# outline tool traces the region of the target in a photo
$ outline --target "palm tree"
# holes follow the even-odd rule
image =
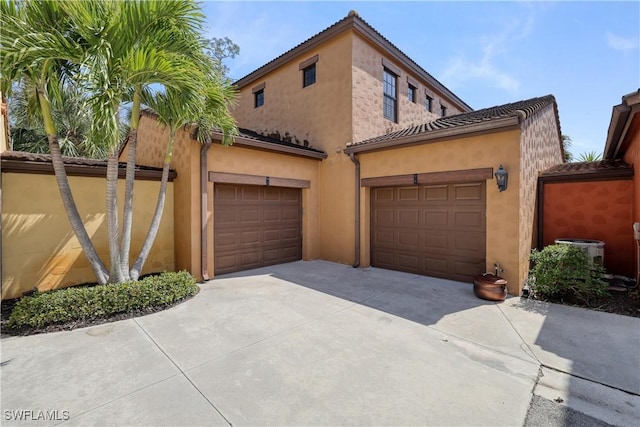
[[[62,74],[59,70],[71,70],[68,74],[87,94],[87,102],[92,114],[89,141],[107,153],[107,223],[110,262],[108,271],[97,255],[89,260],[100,283],[124,281],[130,277],[128,265],[130,242],[137,130],[142,94],[149,85],[162,85],[164,91],[172,90],[199,92],[210,86],[212,76],[204,53],[205,41],[200,34],[203,16],[195,2],[186,0],[149,2],[145,1],[112,2],[106,0],[59,2],[42,1],[2,3],[3,30],[0,37],[3,89],[23,75],[28,75],[36,84],[55,171],[68,214],[77,235],[86,234],[69,189],[63,189],[66,176],[51,115],[48,91]],[[120,144],[118,133],[120,107],[127,101],[132,102],[125,190],[122,239],[119,234],[117,204],[118,157]],[[88,242],[78,237],[86,254],[96,253],[87,235]],[[226,103],[222,115],[230,117]]]
[[[66,156],[98,158],[104,157],[104,153],[88,142],[89,131],[91,124],[91,116],[85,108],[83,108],[86,98],[77,86],[70,82],[65,82],[59,89],[59,97],[51,98],[52,114],[62,154]],[[49,147],[47,137],[44,131],[42,115],[39,106],[37,92],[35,86],[27,77],[23,77],[19,83],[13,88],[9,102],[11,114],[11,136],[14,150],[36,153],[49,153]]]
[[[580,154],[577,159],[578,162],[592,162],[602,160],[602,154],[594,151],[590,151],[592,152],[585,152]]]
[[[217,76],[213,75],[209,85],[200,91],[178,91],[170,88],[166,92],[153,95],[147,92],[143,93],[144,102],[156,113],[157,121],[169,130],[169,139],[167,143],[159,192],[156,206],[150,226],[138,256],[130,272],[131,279],[137,280],[150,251],[158,231],[165,201],[169,173],[176,133],[181,127],[197,124],[197,137],[203,142],[210,142],[211,130],[220,130],[223,134],[223,144],[230,144],[237,133],[237,129],[234,119],[228,114],[228,108],[233,101],[235,93],[231,85],[225,80],[215,83]]]
[[[99,282],[105,284],[108,278],[107,269],[97,253],[83,223],[72,194],[63,161],[50,100],[58,95],[59,82],[67,78],[74,64],[82,64],[83,48],[76,40],[69,36],[72,32],[67,18],[56,2],[24,2],[8,1],[0,3],[0,15],[3,28],[0,32],[0,65],[1,73],[0,84],[3,94],[10,93],[12,83],[24,78],[30,79],[35,91],[35,100],[41,112],[43,125],[52,159],[52,164],[60,194],[72,228]]]
[[[565,134],[562,134],[562,144],[564,155],[564,162],[571,162],[573,159],[573,155],[569,150],[572,144],[572,140],[570,136]]]

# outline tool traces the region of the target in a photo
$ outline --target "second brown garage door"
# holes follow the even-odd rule
[[[302,256],[301,219],[301,189],[291,188],[227,184],[216,183],[214,187],[214,274],[221,274],[264,266],[299,260]]]
[[[420,186],[372,188],[371,221],[371,262],[373,266],[468,282],[475,276],[485,271],[486,208],[485,185],[483,181],[476,183],[444,184]]]

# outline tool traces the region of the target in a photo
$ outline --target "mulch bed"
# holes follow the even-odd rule
[[[588,308],[593,310],[640,318],[640,293],[636,290],[627,289],[623,290],[609,290],[609,296],[606,296],[593,298],[588,301],[583,301],[570,294],[562,295],[552,298],[543,299],[546,301],[566,305]]]

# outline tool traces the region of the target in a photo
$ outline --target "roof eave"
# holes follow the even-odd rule
[[[345,154],[370,152],[435,142],[446,139],[450,139],[454,137],[468,136],[500,130],[519,129],[521,121],[520,117],[516,115],[481,123],[476,123],[448,129],[443,129],[376,142],[359,145],[350,146],[343,150]]]
[[[234,139],[233,146],[237,146],[262,150],[266,151],[275,152],[309,158],[311,159],[320,160],[327,158],[327,154],[323,152],[315,151],[284,145],[251,139],[240,136],[236,136]],[[222,140],[223,136],[222,132],[213,132],[212,136],[218,139]]]
[[[624,153],[619,152],[623,143],[633,114],[640,112],[640,90],[626,95],[622,97],[622,103],[613,107],[612,114],[605,145],[603,158],[612,160],[621,157]]]

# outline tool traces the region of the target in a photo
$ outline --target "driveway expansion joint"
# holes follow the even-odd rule
[[[548,369],[560,373],[571,376],[571,377],[580,379],[591,383],[600,385],[608,388],[614,390],[622,392],[632,396],[640,397],[640,393],[633,392],[620,387],[618,387],[599,381],[583,376],[579,375],[541,363],[541,368]]]
[[[196,385],[183,370],[162,348],[144,328],[144,327],[137,322],[137,319],[134,318],[133,321],[140,329],[154,344],[174,366],[178,369],[180,373],[209,404],[224,420],[229,426],[234,426],[231,422],[216,406]]]

